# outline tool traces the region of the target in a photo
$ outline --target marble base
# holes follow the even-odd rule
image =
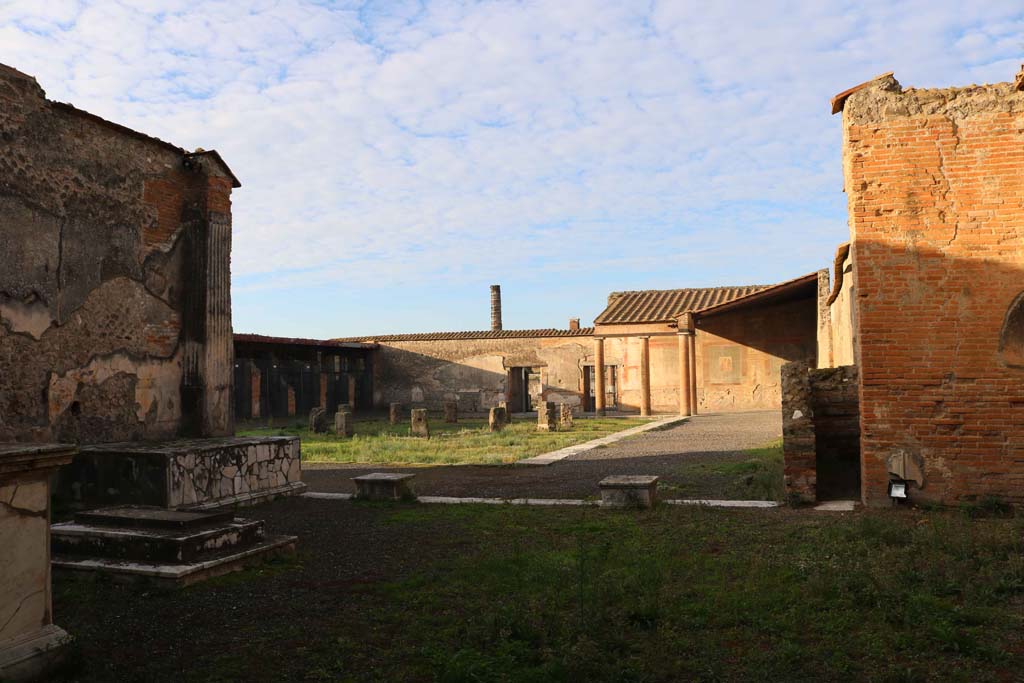
[[[630,507],[649,508],[654,506],[657,501],[657,487],[658,477],[646,475],[615,475],[607,477],[599,482],[602,506],[615,507]]]

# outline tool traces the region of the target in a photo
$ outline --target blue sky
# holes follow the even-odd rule
[[[1019,1],[740,2],[368,2],[133,0],[96,2],[0,0],[0,60],[35,76],[50,96],[188,148],[217,148],[244,184],[234,195],[233,303],[235,331],[311,337],[486,328],[489,321],[488,284],[503,285],[505,328],[563,327],[575,315],[589,325],[613,290],[770,283],[826,267],[847,233],[840,156],[840,119],[829,115],[828,99],[837,92],[891,69],[904,86],[935,87],[1011,80],[1024,58],[1024,12]]]

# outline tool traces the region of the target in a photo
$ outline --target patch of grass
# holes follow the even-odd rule
[[[750,500],[765,500],[780,501],[784,500],[783,474],[784,464],[783,459],[782,440],[778,439],[763,446],[745,451],[741,460],[732,456],[723,460],[704,460],[693,463],[685,462],[674,470],[678,480],[677,485],[663,484],[663,488],[674,491],[686,497],[690,496]]]
[[[471,518],[458,511],[473,536],[486,539],[478,552],[449,563],[444,572],[426,572],[386,587],[388,599],[406,608],[393,676],[444,681],[893,680],[998,681],[1020,664],[1017,629],[1024,625],[1018,606],[1024,594],[1019,525],[1007,522],[993,528],[948,512],[922,516],[887,513],[838,518],[788,512],[738,513],[686,508],[610,515],[603,511],[549,512],[509,507],[476,510]],[[432,507],[425,516],[452,514]]]
[[[355,421],[353,438],[347,439],[328,434],[313,434],[299,422],[283,428],[254,427],[238,430],[243,436],[295,435],[301,437],[304,462],[414,464],[457,464],[461,463],[492,464],[512,463],[518,460],[595,439],[642,424],[644,421],[634,418],[576,418],[572,431],[538,432],[533,420],[517,420],[496,434],[488,431],[486,419],[463,419],[457,424],[448,424],[436,418],[430,422],[431,437],[427,439],[410,436],[410,424],[391,425],[386,419],[363,419]]]

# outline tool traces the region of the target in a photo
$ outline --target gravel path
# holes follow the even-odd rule
[[[731,498],[726,488],[735,478],[702,471],[701,465],[746,460],[745,450],[757,447],[781,436],[781,416],[778,410],[757,412],[702,415],[668,429],[650,432],[574,456],[546,467],[461,465],[432,467],[395,467],[340,464],[304,464],[303,478],[313,492],[355,492],[351,477],[370,472],[383,471],[411,472],[416,474],[415,489],[421,495],[498,497],[585,498],[597,495],[597,482],[611,474],[659,474],[662,483],[672,486],[661,494],[669,498]]]

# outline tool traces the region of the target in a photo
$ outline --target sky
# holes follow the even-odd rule
[[[890,70],[905,87],[940,87],[1012,80],[1024,60],[1024,9],[1019,0],[965,3],[961,0],[734,2],[551,0],[544,2],[386,2],[142,0],[0,0],[0,61],[36,77],[49,96],[186,148],[217,149],[243,184],[233,194],[233,312],[235,332],[322,338],[389,333],[486,329],[489,325],[489,284],[502,284],[505,329],[564,328],[572,316],[589,326],[612,291],[774,283],[830,266],[836,246],[848,238],[842,181],[840,118],[829,115],[831,95]]]

